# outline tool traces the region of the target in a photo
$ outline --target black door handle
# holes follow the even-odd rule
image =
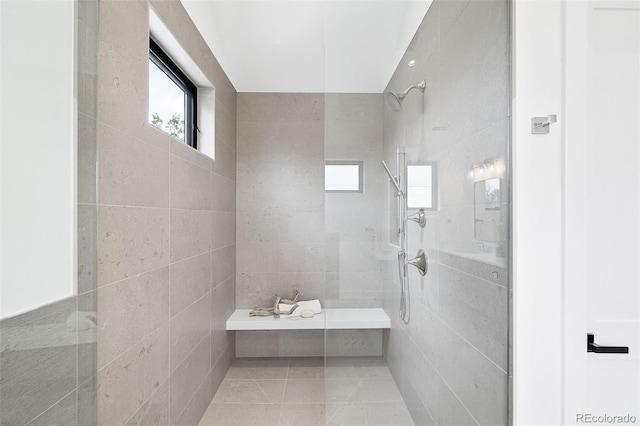
[[[587,336],[587,352],[602,353],[629,353],[629,347],[625,346],[605,346],[594,343],[594,334],[588,333]]]

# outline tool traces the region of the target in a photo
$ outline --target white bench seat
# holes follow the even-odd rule
[[[321,314],[317,314],[312,318],[277,318],[273,316],[263,317],[250,317],[250,309],[238,309],[227,319],[226,330],[300,330],[307,329],[312,330],[325,329],[329,330],[342,329],[390,329],[390,319],[382,308],[350,308],[348,309],[324,309]]]

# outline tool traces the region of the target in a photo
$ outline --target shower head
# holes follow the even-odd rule
[[[402,110],[402,103],[404,99],[410,91],[417,88],[422,92],[424,92],[426,87],[426,81],[422,80],[420,83],[413,85],[408,88],[402,93],[398,94],[392,91],[387,92],[387,100],[392,109],[397,112]]]

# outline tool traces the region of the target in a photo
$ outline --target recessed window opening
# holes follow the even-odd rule
[[[152,38],[150,39],[149,62],[149,123],[161,130],[197,149],[197,88],[186,75]]]
[[[325,192],[363,192],[363,161],[325,161]]]

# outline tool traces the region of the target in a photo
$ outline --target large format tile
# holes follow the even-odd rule
[[[99,128],[99,157],[100,161],[99,174],[99,199],[101,204],[135,206],[160,207],[169,207],[170,194],[169,153],[132,137],[128,136],[109,126],[100,123]]]
[[[211,209],[217,211],[236,211],[236,183],[233,179],[226,177],[212,171],[211,176],[211,185],[210,189],[211,193]]]
[[[443,321],[506,371],[508,354],[507,342],[508,336],[508,292],[506,288],[447,267],[442,267],[440,275],[441,282],[440,291],[440,315]]]
[[[77,167],[78,191],[77,193],[78,203],[95,204],[97,199],[97,183],[96,179],[97,171],[98,139],[97,128],[97,124],[95,119],[80,112],[78,114],[78,126]]]
[[[171,261],[175,262],[210,251],[211,247],[211,212],[199,210],[185,210],[171,209]]]
[[[78,244],[77,252],[78,272],[77,279],[78,295],[95,290],[97,287],[97,235],[98,221],[97,223],[98,207],[94,204],[78,204],[77,209],[77,246]]]
[[[184,410],[205,381],[210,380],[208,373],[210,370],[210,340],[208,335],[187,357],[172,373],[170,379],[171,390],[170,393],[170,415],[171,423],[175,423]]]
[[[155,392],[139,409],[127,422],[125,426],[165,425],[167,425],[169,421],[169,381],[165,380]]]
[[[98,348],[98,369],[103,367],[157,328],[169,320],[169,267],[165,267],[102,287],[98,291],[98,322],[100,337]]]
[[[148,21],[148,17],[145,8],[144,10],[138,2],[106,2],[100,5],[99,24],[102,28],[109,28],[110,31],[100,31],[100,39],[112,48],[128,62],[133,63],[140,64],[141,60],[141,53],[148,50],[148,36],[140,28],[145,27]]]
[[[482,424],[501,425],[507,424],[508,379],[507,374],[474,347],[443,324],[438,333],[439,339],[439,352],[438,367],[440,375],[457,397],[467,408],[478,422]],[[442,414],[439,407],[438,416]],[[439,387],[439,394],[443,391]]]
[[[418,347],[411,339],[405,339],[404,356],[405,375],[403,383],[404,388],[412,391],[419,400],[413,403],[418,408],[423,404],[433,418],[437,417],[438,384],[439,380],[438,373],[431,361]],[[406,400],[408,395],[403,394]]]
[[[135,414],[142,405],[161,385],[169,375],[169,326],[165,324],[135,345],[121,356],[98,372],[97,393],[97,410],[99,422],[110,425],[124,423]]]
[[[162,149],[167,150],[170,136],[156,129],[147,123],[146,113],[149,107],[146,105],[148,88],[147,77],[148,70],[146,62],[131,64],[115,50],[103,41],[99,41],[98,58],[97,91],[97,111],[100,122],[118,129],[126,135],[140,138]],[[145,48],[145,56],[149,54]]]
[[[354,402],[391,402],[402,401],[402,397],[393,379],[365,379],[360,382],[355,390],[349,397],[349,401]]]
[[[280,405],[246,403],[241,405],[235,404],[213,403],[209,407],[203,416],[199,424],[202,426],[246,426],[258,424],[266,426],[279,426],[280,414],[282,409]]]
[[[322,379],[305,379],[301,380],[291,380],[287,382],[287,386],[285,390],[284,401],[285,404],[298,403],[321,403],[325,402],[325,381]]]
[[[208,292],[211,286],[211,275],[210,256],[208,252],[170,265],[171,281],[171,316],[176,315]]]
[[[100,206],[98,212],[98,285],[104,285],[131,276],[158,268],[169,264],[169,209]]]
[[[280,243],[278,247],[278,268],[280,272],[324,272],[324,247],[322,243],[316,242],[311,243]]]
[[[78,425],[92,426],[97,425],[97,378],[94,374],[92,378],[81,384],[79,386],[77,390],[77,419]]]
[[[233,276],[212,290],[211,295],[211,323],[210,327],[211,333],[211,366],[213,366],[218,360],[228,349],[234,345],[235,332],[226,330],[226,320],[235,309],[235,302],[234,285],[235,279]]]
[[[336,426],[340,425],[345,426],[365,426],[368,424],[366,418],[366,413],[362,404],[360,403],[342,403],[338,404],[327,404],[326,408],[327,414],[327,420],[326,424],[332,426]]]
[[[57,425],[61,426],[77,424],[76,400],[77,396],[77,392],[75,390],[51,407],[28,424],[28,426],[52,426]]]
[[[470,414],[469,410],[465,407],[451,390],[441,379],[438,385],[439,389],[437,403],[437,424],[445,426],[476,426],[479,424],[474,417]]]
[[[213,397],[211,385],[212,384],[210,374],[209,374],[200,386],[192,398],[177,419],[176,424],[181,425],[194,425],[198,424],[209,406]]]
[[[324,116],[324,94],[308,94],[304,93],[296,94],[272,93],[238,93],[237,100],[237,109],[238,113],[237,120],[239,124],[250,123],[307,122],[321,121]]]
[[[211,259],[211,271],[212,277],[211,288],[214,288],[236,273],[236,245],[230,245],[212,251],[210,255]]]
[[[174,155],[171,158],[171,208],[185,209],[206,210],[211,209],[210,172],[208,168],[203,168],[195,164]]]
[[[368,425],[373,426],[385,426],[389,425],[398,426],[414,426],[414,423],[404,403],[402,402],[382,402],[378,403],[363,403],[366,414]]]
[[[326,409],[324,403],[315,403],[311,404],[286,404],[282,406],[281,425],[302,425],[313,426],[326,424]]]
[[[1,425],[25,424],[51,407],[74,390],[77,385],[77,334],[67,330],[66,319],[75,311],[76,299],[70,298],[0,322],[0,366],[0,410],[2,414]]]
[[[191,305],[175,316],[171,318],[170,324],[171,332],[171,371],[173,371],[195,348],[206,336],[208,341],[210,337],[210,324],[211,306],[209,293],[207,293]]]
[[[215,211],[212,212],[211,235],[211,246],[213,250],[233,244],[236,242],[235,232],[236,228],[236,216],[234,212],[219,212]]]
[[[262,403],[266,404],[272,402],[265,393],[256,380],[236,379],[224,379],[213,400],[214,403]]]

